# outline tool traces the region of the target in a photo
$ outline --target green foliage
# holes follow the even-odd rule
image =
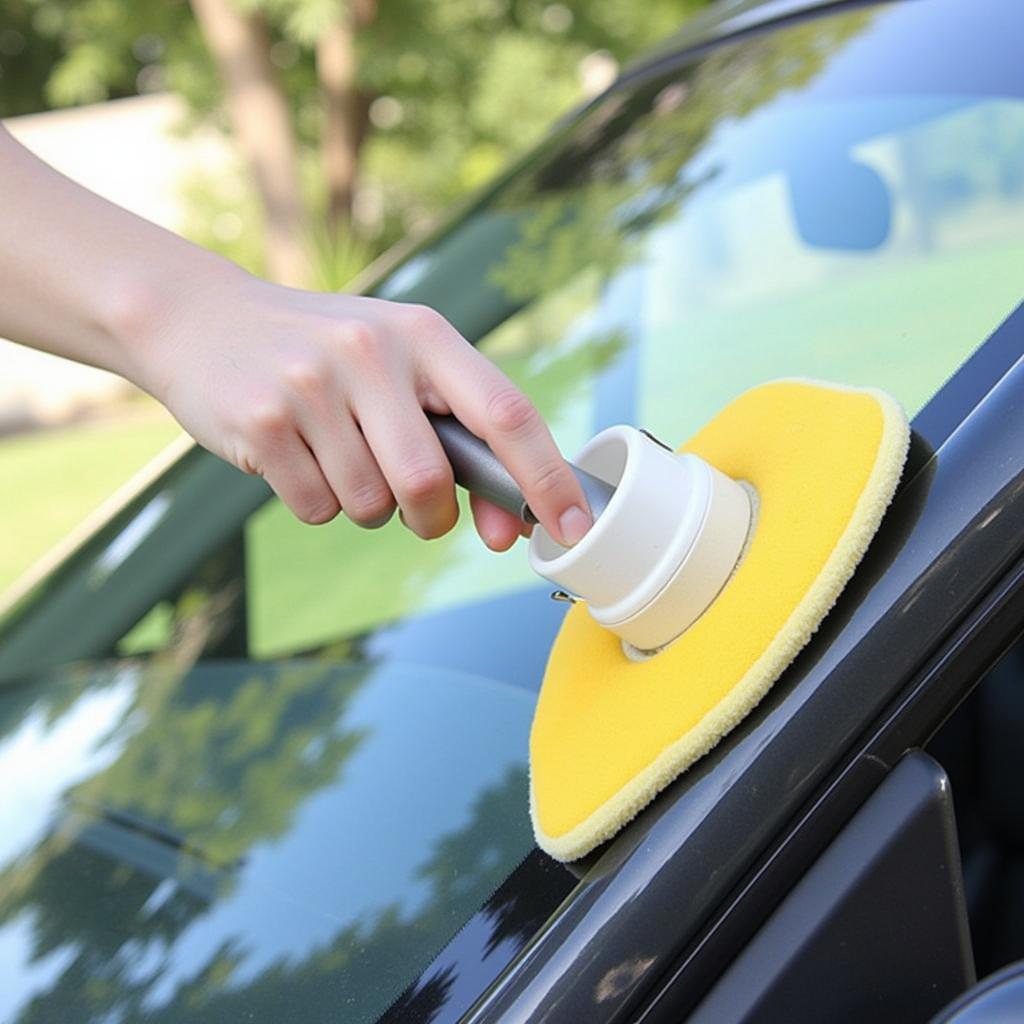
[[[524,302],[564,285],[578,272],[580,253],[587,253],[588,264],[608,276],[634,256],[636,242],[655,224],[672,218],[698,183],[684,181],[680,171],[706,144],[713,131],[725,121],[741,118],[786,90],[803,85],[820,71],[829,56],[870,22],[871,12],[861,12],[831,23],[797,26],[785,33],[768,34],[738,47],[722,47],[680,76],[648,82],[627,101],[615,98],[590,113],[588,125],[558,157],[558,175],[570,185],[563,190],[541,188],[527,177],[503,197],[502,204],[520,219],[519,238],[489,275],[509,298]]]
[[[533,141],[540,127],[546,125],[554,113],[569,109],[579,98],[579,84],[568,71],[586,56],[586,47],[549,38],[537,38],[522,31],[500,34],[493,44],[488,62],[482,67],[467,108],[470,122],[480,136],[510,151],[524,148]]]
[[[61,52],[55,41],[40,33],[36,24],[38,16],[37,5],[27,0],[5,0],[0,25],[0,117],[36,112],[45,104],[45,93],[47,80]]]
[[[180,0],[127,4],[117,0],[22,0],[33,9],[31,46],[56,49],[58,56],[52,63],[38,104],[56,107],[95,102],[160,87],[165,76],[146,70],[165,68],[185,59],[195,64],[204,60],[195,31],[190,31],[191,15],[188,6]],[[6,102],[0,108],[6,113]]]
[[[183,232],[193,241],[223,254],[254,274],[264,273],[263,229],[259,200],[240,165],[229,175],[197,174],[181,184],[187,212]]]
[[[578,0],[571,5],[537,0],[390,0],[378,3],[374,18],[358,30],[359,84],[371,106],[371,125],[361,157],[361,197],[352,229],[359,237],[340,248],[310,238],[321,283],[350,277],[353,269],[493,176],[512,156],[523,151],[556,119],[584,97],[581,68],[588,56],[599,52],[607,62],[621,62],[669,33],[707,0],[652,0],[642,5],[621,4],[620,0]],[[5,21],[24,43],[17,82],[5,73],[4,35],[0,32],[0,116],[51,106],[68,106],[167,87],[185,97],[194,116],[227,127],[220,84],[186,0],[8,0]],[[321,122],[314,53],[317,38],[350,8],[344,0],[238,0],[245,8],[262,11],[272,28],[272,57],[294,113],[297,133],[313,160]],[[258,271],[262,267],[260,219],[252,198],[234,198],[239,189],[222,183],[190,182],[186,189],[196,208],[187,229],[191,236]],[[242,234],[227,239],[209,227],[224,213],[243,218]],[[308,199],[314,211],[322,205],[320,177],[308,175]]]
[[[312,287],[324,291],[341,291],[374,259],[375,251],[371,244],[355,234],[346,234],[336,238],[322,228],[315,226],[311,233],[311,240],[314,256],[314,277]]]
[[[525,0],[434,0],[430,2],[382,4],[378,20],[364,32],[360,79],[369,94],[396,99],[401,113],[399,123],[376,130],[367,157],[368,174],[385,192],[387,208],[401,215],[400,227],[408,227],[459,199],[539,138],[546,128],[584,97],[580,64],[590,53],[603,52],[616,62],[623,62],[674,29],[705,0],[658,0],[638,6],[595,0],[565,5]]]
[[[313,47],[324,32],[343,14],[347,12],[349,4],[341,0],[241,0],[240,6],[252,10],[262,10],[274,24],[279,26],[284,37],[307,47]]]

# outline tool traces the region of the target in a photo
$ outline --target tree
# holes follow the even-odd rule
[[[231,133],[247,165],[263,223],[260,233],[267,274],[294,283],[308,278],[308,255],[318,247],[321,261],[363,261],[488,179],[513,155],[535,140],[549,123],[600,83],[601,74],[670,31],[707,0],[652,0],[644,5],[624,6],[616,0],[579,0],[571,5],[534,0],[300,0],[147,0],[128,5],[101,0],[12,0],[25,22],[24,32],[40,62],[59,54],[44,82],[40,103],[62,106],[166,86],[182,93],[195,117],[218,123]],[[4,89],[2,107],[13,106]],[[24,94],[15,109],[26,109]]]
[[[368,128],[369,101],[358,82],[358,55],[356,45],[356,32],[374,21],[376,14],[376,0],[353,0],[347,12],[324,26],[316,41],[316,63],[323,105],[323,126],[321,132],[321,150],[326,192],[327,217],[331,230],[336,232],[350,226],[356,188],[359,156]]]
[[[277,79],[270,52],[271,33],[264,15],[258,10],[244,11],[232,0],[191,0],[191,5],[224,84],[225,100],[238,147],[244,154],[263,205],[268,271],[280,282],[298,286],[305,282],[308,272],[304,242],[306,216],[300,185],[298,149],[287,101]]]

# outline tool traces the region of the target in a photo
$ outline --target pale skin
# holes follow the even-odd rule
[[[202,446],[246,472],[261,475],[301,521],[321,525],[343,513],[360,526],[379,527],[399,508],[405,525],[424,539],[439,537],[452,528],[458,515],[451,469],[423,410],[453,414],[490,446],[510,471],[544,528],[564,544],[576,544],[592,523],[586,500],[539,414],[526,397],[440,315],[429,308],[363,297],[302,291],[265,282],[223,259],[112,204],[65,178],[26,150],[0,124],[0,336],[117,373],[157,398]],[[472,515],[481,538],[495,551],[509,548],[525,528],[517,518],[474,497]]]

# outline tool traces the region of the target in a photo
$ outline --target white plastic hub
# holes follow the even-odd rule
[[[588,534],[573,548],[564,548],[539,526],[535,527],[529,546],[530,567],[554,584],[585,601],[594,620],[636,648],[649,651],[665,646],[692,625],[715,599],[737,565],[750,528],[752,503],[743,487],[693,454],[676,455],[633,427],[615,425],[599,434],[585,446],[576,459],[577,465],[616,487],[614,494]]]

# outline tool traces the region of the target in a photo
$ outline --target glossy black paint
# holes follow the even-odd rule
[[[554,907],[570,894],[578,879],[572,872],[540,851],[535,849],[520,865],[381,1019],[380,1024],[432,1024],[442,1019],[457,1020],[544,924]]]
[[[825,816],[809,818],[816,853],[889,768],[868,741],[883,728],[886,710],[912,689],[926,663],[1024,555],[1024,333],[1019,317],[1011,323],[1018,361],[1001,379],[974,382],[991,389],[935,453],[903,485],[855,579],[813,641],[775,687],[774,696],[640,818],[597,861],[570,902],[476,1008],[468,1020],[629,1020],[648,1004],[645,1020],[675,1019],[695,1000],[761,919],[749,904],[735,903],[745,918],[724,948],[715,949],[714,932],[730,916],[728,902],[781,847],[780,840],[797,816],[841,777],[844,791],[831,791]],[[923,743],[965,691],[963,676],[939,672],[928,677],[928,713],[922,713],[912,736],[899,731],[890,749]],[[769,879],[758,878],[760,906],[778,899],[807,863],[806,853]],[[998,643],[1007,644],[1019,630],[1012,614]],[[983,362],[966,363],[960,374],[984,374]],[[971,652],[977,676],[988,665]],[[1022,580],[1011,578],[1011,596],[1017,597]],[[879,735],[874,745],[892,756]],[[960,386],[947,391],[955,404]]]
[[[861,1024],[869,1013],[874,1024],[904,1024],[935,1013],[976,981],[950,782],[940,764],[919,750],[905,756],[823,852],[693,1012],[689,1024],[772,1024],[788,1020],[826,1020],[831,1024]]]

